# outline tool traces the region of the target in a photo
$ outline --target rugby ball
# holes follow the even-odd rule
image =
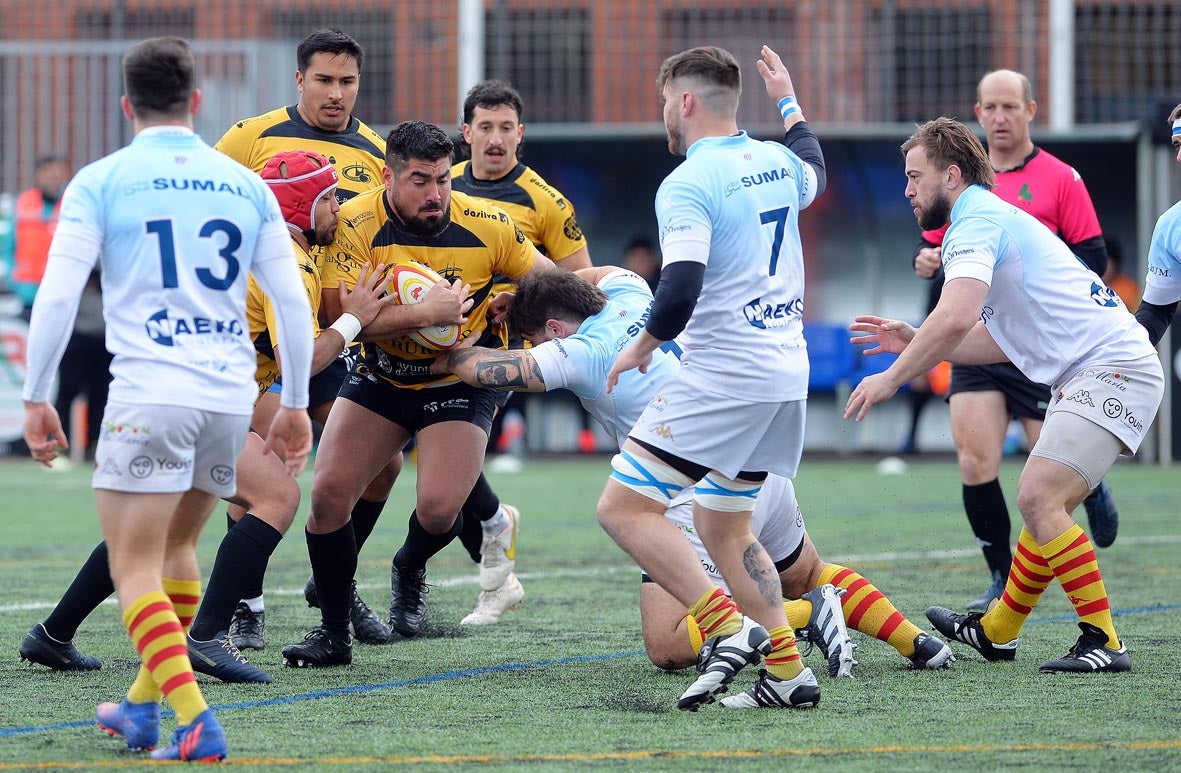
[[[399,304],[413,304],[421,302],[430,288],[442,280],[441,276],[428,266],[418,263],[401,263],[394,265],[390,272],[390,282]],[[408,337],[429,350],[447,350],[459,342],[460,329],[458,325],[446,326],[429,326],[410,333]]]

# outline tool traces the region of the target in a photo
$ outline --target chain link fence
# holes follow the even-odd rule
[[[1162,108],[1181,99],[1181,3],[1173,1],[1074,0],[1065,4],[1073,18],[1073,73],[1051,72],[1050,9],[1057,0],[796,0],[647,0],[339,0],[331,5],[296,0],[104,0],[55,0],[51,3],[0,0],[0,104],[4,115],[0,159],[0,190],[14,191],[30,182],[34,157],[50,150],[66,152],[79,165],[120,146],[127,133],[115,104],[120,91],[118,58],[130,41],[167,33],[190,39],[199,55],[201,84],[207,96],[198,127],[212,141],[233,121],[294,101],[295,44],[313,28],[336,26],[360,40],[367,53],[357,114],[372,125],[387,126],[408,117],[428,120],[449,128],[457,125],[465,56],[477,75],[514,81],[525,97],[527,122],[546,136],[659,130],[654,77],[661,60],[680,49],[707,43],[727,47],[746,65],[754,89],[753,63],[761,43],[777,48],[791,68],[811,122],[853,131],[871,124],[920,121],[942,113],[970,119],[975,83],[985,71],[999,66],[1023,70],[1032,78],[1043,124],[1049,117],[1051,78],[1070,77],[1076,122],[1160,121]],[[772,126],[779,122],[767,100],[746,99],[739,119],[746,126]],[[464,7],[475,10],[475,24],[465,20]]]

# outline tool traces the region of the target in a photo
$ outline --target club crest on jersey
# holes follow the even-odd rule
[[[1108,287],[1101,285],[1097,282],[1092,282],[1090,293],[1090,297],[1101,307],[1115,307],[1120,305],[1120,301],[1115,292]]]
[[[169,347],[179,345],[182,336],[216,336],[220,340],[231,340],[243,334],[243,328],[239,320],[217,320],[200,317],[171,319],[167,309],[161,309],[149,317],[145,322],[145,330],[149,338],[157,344]]]
[[[368,183],[372,181],[372,177],[367,170],[364,165],[358,163],[349,165],[344,167],[340,170],[341,176],[351,181],[362,183]]]

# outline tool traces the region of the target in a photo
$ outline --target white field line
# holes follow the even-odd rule
[[[979,555],[979,548],[836,555],[824,558],[840,564],[853,564],[892,561],[964,558]],[[523,580],[545,580],[564,577],[582,577],[594,575],[608,575],[620,573],[639,573],[638,567],[616,565],[541,572],[518,572],[517,576]],[[1119,539],[1118,545],[1153,545],[1181,543],[1181,535],[1160,535],[1160,536],[1127,537]],[[0,605],[0,613],[42,610],[52,610],[57,601],[47,602],[30,602]],[[474,572],[469,575],[431,580],[429,584],[441,587],[450,587],[476,585],[479,576]],[[267,595],[286,596],[302,595],[303,587],[266,590]],[[361,590],[386,589],[385,585],[361,582],[357,587]],[[106,600],[102,604],[115,604],[114,598]]]

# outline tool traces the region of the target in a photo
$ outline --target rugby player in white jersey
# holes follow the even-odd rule
[[[597,508],[600,524],[649,576],[683,603],[700,625],[705,643],[698,659],[699,678],[680,696],[679,708],[694,710],[725,689],[741,667],[765,660],[755,687],[722,701],[729,708],[815,706],[820,692],[811,670],[803,666],[782,602],[775,565],[750,530],[751,511],[766,475],[794,476],[801,456],[809,364],[802,332],[804,281],[798,216],[824,188],[824,161],[817,138],[805,122],[787,72],[777,54],[764,46],[757,66],[770,96],[778,103],[787,133],[782,142],[757,142],[736,127],[741,71],[731,54],[714,46],[687,50],[664,61],[658,78],[670,151],[687,159],[664,180],[655,198],[664,265],[646,328],[618,356],[607,378],[609,392],[623,372],[647,366],[658,346],[684,333],[684,354],[676,376],[661,386],[612,463],[613,469]],[[729,589],[734,600],[702,574],[695,553],[663,515],[673,497],[692,486],[694,522]]]
[[[182,618],[191,618],[201,591],[194,545],[217,499],[235,494],[235,461],[245,442],[255,397],[255,359],[244,317],[247,276],[252,271],[274,302],[284,355],[282,404],[270,427],[265,447],[284,453],[290,474],[302,471],[311,447],[311,427],[306,412],[312,334],[310,310],[278,202],[256,174],[208,147],[193,131],[192,117],[200,102],[192,50],[179,38],[154,38],[132,47],[122,59],[125,90],[120,106],[136,132],[130,145],[82,169],[69,185],[30,325],[25,437],[34,458],[49,466],[66,444],[58,416],[46,399],[87,275],[101,259],[107,346],[113,355],[111,391],[96,455],[95,487],[98,512],[124,623],[144,665],[123,702],[99,705],[98,726],[138,750],[158,743],[161,699],[167,697],[179,721],[169,746],[152,752],[155,759],[216,760],[227,756],[226,735],[201,694],[188,659]]]
[[[873,406],[891,397],[901,386],[943,360],[971,364],[1011,361],[1031,380],[1051,385],[1051,403],[1040,435],[1028,457],[1019,482],[1018,505],[1025,523],[1000,601],[987,613],[960,614],[943,607],[931,607],[926,614],[938,631],[973,647],[989,661],[1014,659],[1021,628],[1047,587],[1057,578],[1074,607],[1082,633],[1067,655],[1040,664],[1041,673],[1130,671],[1131,659],[1115,630],[1107,594],[1091,541],[1070,515],[1120,456],[1134,454],[1155,416],[1163,393],[1163,371],[1147,334],[1113,291],[1084,266],[1058,237],[1035,218],[990,192],[995,176],[987,154],[971,129],[956,121],[940,117],[921,126],[902,146],[906,167],[906,194],[924,230],[950,222],[941,253],[946,280],[939,303],[917,331],[907,323],[870,316],[856,317],[854,342],[873,345],[866,353],[894,352],[901,355],[885,372],[865,378],[849,397],[844,416],[862,420]]]
[[[1149,266],[1142,299],[1135,316],[1146,328],[1153,346],[1158,344],[1174,317],[1181,295],[1181,201],[1160,216],[1154,229],[1149,249]],[[1181,165],[1181,104],[1177,104],[1168,117],[1171,134],[1171,143],[1176,153],[1176,161]]]
[[[575,394],[586,409],[620,445],[660,385],[677,373],[676,346],[655,352],[646,372],[627,371],[609,395],[604,382],[617,353],[642,330],[653,299],[647,283],[635,273],[611,266],[577,270],[574,275],[554,271],[520,281],[506,319],[511,331],[534,344],[530,349],[502,351],[479,347],[439,355],[431,367],[438,372],[456,374],[468,384],[505,390],[535,392],[566,388]],[[891,644],[917,668],[941,668],[953,660],[947,644],[913,626],[872,583],[852,569],[822,561],[808,536],[790,479],[769,475],[752,514],[752,530],[776,566],[784,599],[801,599],[784,603],[791,625],[823,650],[831,676],[849,676],[854,659],[845,623]],[[699,626],[683,604],[645,575],[641,586],[640,607],[644,639],[649,659],[658,667],[671,670],[693,666],[702,643]],[[665,515],[683,531],[710,580],[725,589],[725,583],[693,526],[691,492],[683,492],[671,502]],[[482,594],[480,607],[503,611],[515,598],[499,589]],[[840,596],[847,593],[849,602],[842,607]]]

